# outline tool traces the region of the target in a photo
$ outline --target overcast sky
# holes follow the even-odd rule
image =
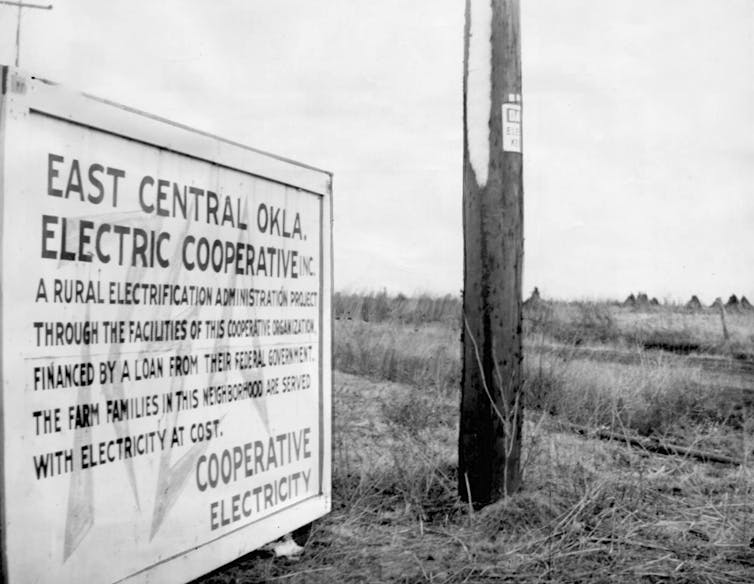
[[[25,10],[21,30],[21,67],[37,75],[259,148],[335,172],[335,276],[337,289],[457,293],[462,285],[461,189],[462,151],[461,111],[464,3],[460,0],[227,0],[53,0],[53,11]],[[546,296],[565,298],[623,298],[631,291],[685,300],[694,292],[706,301],[733,293],[754,297],[754,0],[567,0],[522,0],[525,197],[525,295],[537,284]],[[17,9],[0,5],[0,62],[13,64]]]

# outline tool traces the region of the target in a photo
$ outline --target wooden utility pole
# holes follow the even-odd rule
[[[464,274],[462,351],[463,365],[459,449],[459,494],[479,508],[518,489],[521,479],[520,456],[523,413],[522,338],[523,185],[522,176],[520,21],[519,0],[467,0],[464,52],[464,156],[463,179]]]

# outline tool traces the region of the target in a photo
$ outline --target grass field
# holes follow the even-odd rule
[[[727,314],[728,339],[724,339],[719,312],[692,313],[674,305],[637,309],[602,303],[541,303],[525,311],[525,369],[527,402],[524,453],[524,485],[520,492],[477,512],[456,497],[457,434],[460,373],[460,302],[453,298],[406,298],[377,294],[336,296],[334,412],[333,427],[333,513],[314,524],[298,559],[273,558],[268,552],[256,552],[200,581],[209,583],[250,582],[673,582],[754,583],[754,311]],[[726,457],[730,463],[704,462],[704,452]],[[654,451],[664,447],[687,449],[668,456]]]

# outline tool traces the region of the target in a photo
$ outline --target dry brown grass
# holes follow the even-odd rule
[[[336,320],[356,320],[375,323],[390,321],[400,322],[406,324],[423,324],[437,322],[448,324],[454,324],[460,322],[461,310],[460,298],[449,295],[439,297],[431,296],[426,294],[413,297],[407,297],[401,294],[392,297],[383,291],[378,293],[335,293],[333,300],[333,310]]]
[[[622,347],[636,347],[663,349],[683,354],[700,353],[727,355],[754,359],[754,311],[729,312],[725,319],[731,339],[725,340],[718,311],[709,309],[694,312],[675,306],[629,308],[607,303],[583,302],[547,302],[526,313],[530,331],[534,329],[557,341],[570,344],[610,344]]]
[[[452,396],[418,391],[414,387],[337,374],[335,386],[334,510],[314,526],[301,559],[276,559],[261,551],[202,581],[206,583],[253,582],[551,582],[566,583],[631,582],[749,583],[754,575],[754,550],[750,546],[754,532],[753,465],[736,468],[650,455],[615,443],[595,441],[552,431],[537,418],[527,422],[525,452],[527,456],[525,483],[522,491],[476,513],[456,497],[456,428],[452,412],[457,406]],[[416,416],[405,412],[425,411],[425,422],[416,427]]]
[[[565,344],[611,344],[623,347],[634,346],[665,349],[682,353],[705,353],[754,358],[754,310],[728,311],[726,319],[731,339],[724,339],[718,310],[707,308],[693,312],[677,305],[625,307],[615,302],[573,301],[542,301],[525,309],[524,320],[527,333],[543,334],[548,338]],[[393,296],[381,293],[336,293],[333,302],[335,319],[374,323],[393,323],[419,325],[438,323],[454,329],[461,325],[461,297],[449,295],[438,297],[424,295],[409,297],[401,295]]]
[[[697,447],[707,447],[736,454],[740,453],[743,406],[754,401],[754,395],[743,388],[731,388],[730,381],[715,371],[709,371],[688,358],[655,351],[647,352],[636,349],[619,354],[627,362],[613,361],[614,354],[602,355],[592,348],[581,357],[582,348],[546,345],[532,333],[525,352],[526,403],[529,408],[550,413],[572,423],[634,433],[645,436],[654,435]],[[456,395],[460,381],[460,354],[457,330],[441,324],[409,325],[388,322],[375,324],[356,321],[338,321],[336,325],[335,366],[338,370],[382,380],[403,382],[428,391]]]
[[[526,313],[525,392],[528,400],[524,436],[524,485],[521,491],[477,512],[457,496],[457,461],[460,306],[457,300],[391,298],[384,295],[342,296],[341,316],[349,309],[354,316],[336,321],[334,361],[339,372],[335,376],[333,434],[333,513],[314,524],[300,559],[277,559],[261,550],[199,581],[206,583],[281,582],[584,583],[754,583],[754,368],[754,314],[729,315],[730,343],[720,343],[719,316],[670,307],[636,310],[600,303],[546,303]],[[684,456],[661,456],[628,446],[624,440],[609,441],[563,432],[561,421],[614,431],[618,437],[647,435],[676,444],[722,452],[743,460],[742,466],[702,463]]]
[[[377,323],[367,323],[359,321],[337,321],[335,332],[334,367],[343,372],[369,376],[374,378],[413,384],[419,387],[432,387],[447,391],[456,391],[460,382],[459,332],[448,326],[437,323],[421,325],[407,325],[393,322]]]

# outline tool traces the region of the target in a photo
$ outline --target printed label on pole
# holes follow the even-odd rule
[[[502,123],[503,145],[503,151],[508,152],[516,152],[521,153],[521,105],[514,103],[504,103],[502,106]]]

